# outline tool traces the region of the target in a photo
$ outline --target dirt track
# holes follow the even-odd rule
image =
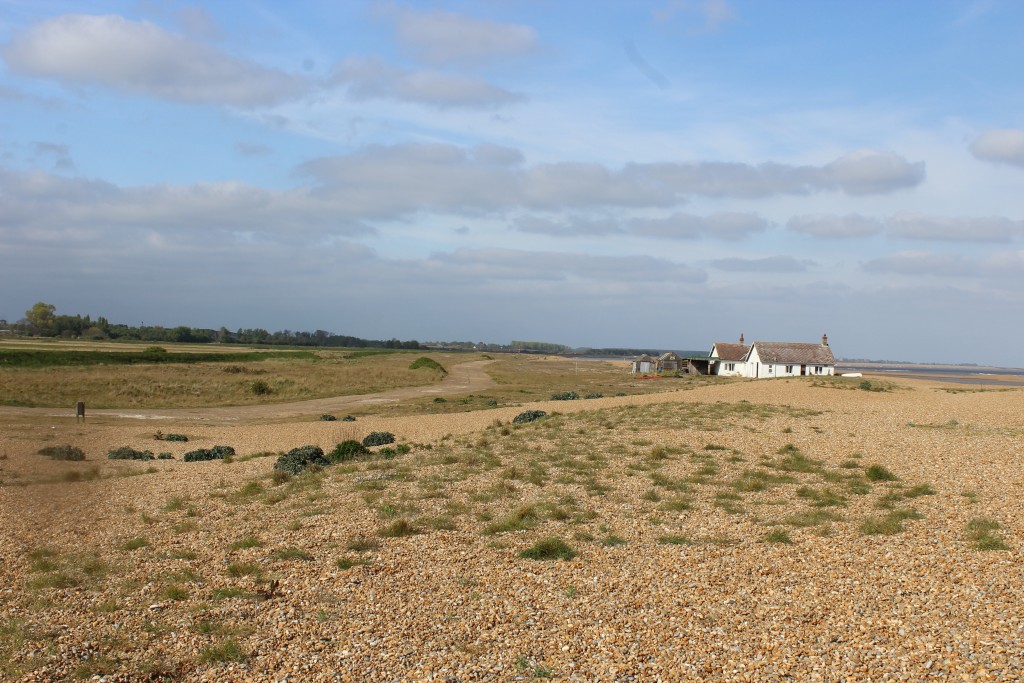
[[[87,416],[98,416],[147,420],[198,420],[218,422],[262,421],[338,411],[358,405],[389,403],[425,396],[438,396],[478,391],[494,386],[495,383],[483,368],[494,361],[482,360],[454,365],[449,373],[439,384],[416,387],[407,387],[378,393],[341,396],[278,404],[200,408],[160,409],[103,409],[87,410]],[[51,408],[34,408],[0,407],[0,416],[61,416],[74,415],[73,407],[67,411]]]

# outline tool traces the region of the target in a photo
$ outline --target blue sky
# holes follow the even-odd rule
[[[356,336],[495,341],[534,339],[577,345],[701,349],[720,339],[814,341],[826,332],[838,356],[1024,366],[1019,346],[1024,324],[1024,48],[1024,4],[1010,1],[778,2],[733,0],[377,2],[87,2],[0,0],[0,317],[18,320],[35,301],[128,323],[327,330]]]

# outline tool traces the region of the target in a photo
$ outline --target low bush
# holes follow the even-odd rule
[[[334,415],[330,414],[323,414],[319,416],[319,421],[336,421],[337,418]]]
[[[603,393],[598,393],[594,392],[596,393],[589,393],[584,396],[584,399],[588,400],[595,399],[599,399],[604,397]]]
[[[235,451],[231,446],[216,445],[209,449],[199,449],[185,453],[183,457],[183,462],[195,462],[215,460],[233,456],[235,455]]]
[[[535,410],[526,411],[516,416],[512,421],[515,424],[525,424],[537,420],[546,416],[547,414],[545,411]]]
[[[334,449],[326,457],[333,463],[338,463],[354,459],[371,453],[363,444],[356,440],[352,439],[348,439],[336,445]]]
[[[80,448],[74,447],[68,444],[53,446],[48,446],[39,450],[38,453],[56,460],[69,461],[81,461],[85,460],[85,454]]]
[[[356,418],[350,415],[347,415],[341,419],[341,421],[346,422],[352,422],[356,421]]]
[[[167,349],[163,347],[159,346],[147,346],[143,351],[143,353],[150,354],[167,354]]]
[[[365,437],[362,442],[364,446],[378,446],[390,444],[395,442],[395,437],[393,433],[387,432],[378,432],[374,431]]]
[[[150,451],[140,451],[129,447],[125,446],[109,451],[107,455],[108,459],[117,460],[141,460],[145,461],[154,459],[154,454]]]
[[[297,475],[303,471],[312,467],[325,467],[331,463],[324,455],[323,451],[319,446],[309,445],[291,450],[278,458],[274,465],[274,469],[292,475]]]
[[[871,481],[879,482],[882,481],[893,481],[898,480],[897,476],[881,464],[874,464],[867,468],[866,473],[866,477]]]
[[[551,395],[550,400],[577,400],[580,398],[578,393],[573,391],[568,391],[566,392],[562,392],[556,393]]]
[[[250,386],[250,391],[255,395],[261,396],[262,395],[268,395],[272,393],[272,389],[266,381],[262,380],[255,380]]]
[[[421,357],[410,364],[409,369],[414,370],[424,368],[436,371],[440,373],[443,377],[448,374],[445,368],[434,360],[427,357]]]
[[[160,452],[157,456],[157,460],[169,460],[174,459],[173,454],[169,452]]]
[[[164,436],[164,441],[181,442],[188,442],[189,439],[186,435],[173,433],[170,433]]]

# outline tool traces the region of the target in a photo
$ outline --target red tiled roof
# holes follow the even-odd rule
[[[831,348],[825,345],[810,343],[775,342],[754,342],[761,363],[791,364],[835,365],[835,360]]]
[[[720,342],[716,342],[714,345],[718,353],[718,357],[724,361],[743,361],[751,346],[743,344]]]

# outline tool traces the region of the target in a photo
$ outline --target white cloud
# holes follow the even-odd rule
[[[958,217],[930,216],[909,212],[900,212],[887,219],[888,232],[893,236],[907,239],[991,243],[1004,243],[1018,237],[1024,236],[1024,221],[995,216],[985,217]]]
[[[530,54],[538,48],[538,34],[532,27],[519,24],[501,23],[443,10],[423,11],[406,7],[392,7],[383,13],[393,20],[398,41],[419,60],[432,64],[456,64],[466,66],[475,66],[501,58],[515,57]]]
[[[1024,168],[1024,130],[1014,129],[996,129],[987,131],[974,140],[970,148],[973,155],[980,160],[1011,165]]]
[[[350,58],[338,65],[331,79],[331,83],[347,85],[347,93],[353,100],[387,99],[439,107],[476,107],[487,108],[500,106],[521,100],[522,96],[490,83],[480,78],[428,70],[410,70],[391,65],[377,58]]]
[[[865,237],[882,233],[883,225],[880,220],[858,214],[839,215],[829,214],[809,214],[792,216],[787,223],[788,229],[794,232],[821,238],[844,238]]]
[[[688,12],[699,16],[703,21],[702,30],[711,32],[716,31],[723,23],[736,19],[736,13],[727,0],[672,0],[662,8],[654,10],[653,14],[659,21],[666,22],[672,19],[681,12]]]
[[[309,89],[309,83],[301,78],[239,59],[207,45],[167,31],[149,22],[129,20],[119,16],[65,15],[41,22],[18,34],[0,52],[11,70],[18,74],[53,79],[66,83],[96,85],[135,94],[174,101],[199,104],[220,104],[243,107],[269,105],[299,98]]]

